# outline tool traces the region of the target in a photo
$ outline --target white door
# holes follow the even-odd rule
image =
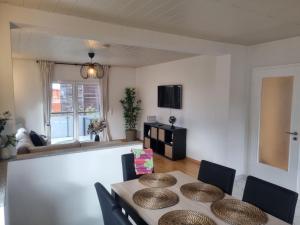
[[[300,135],[297,134],[300,132],[300,65],[294,65],[256,68],[253,72],[251,88],[251,97],[250,140],[249,171],[251,175],[255,176],[295,191],[299,191],[299,141]]]

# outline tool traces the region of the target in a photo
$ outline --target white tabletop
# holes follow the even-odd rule
[[[180,187],[184,184],[199,181],[194,178],[179,171],[175,171],[167,173],[176,177],[177,181],[176,185],[167,188],[176,193],[179,197],[179,203],[174,206],[162,209],[154,210],[149,209],[145,209],[139,206],[134,203],[132,197],[135,192],[142,189],[146,187],[137,180],[138,179],[125,182],[115,184],[111,185],[113,191],[116,193],[125,201],[132,207],[134,208],[139,215],[147,224],[152,225],[157,225],[160,217],[166,213],[170,211],[177,210],[191,210],[198,211],[206,215],[216,222],[216,224],[221,225],[229,225],[225,222],[216,217],[211,211],[210,208],[211,203],[204,203],[191,200],[182,195],[180,191]],[[288,225],[288,223],[282,221],[268,214],[268,221],[267,225]],[[232,196],[226,194],[225,198],[232,198]]]

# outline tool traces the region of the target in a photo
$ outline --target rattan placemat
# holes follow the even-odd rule
[[[209,184],[197,182],[193,182],[195,183],[190,183],[182,185],[180,188],[181,193],[186,197],[192,200],[203,202],[213,202],[224,198],[224,192],[219,188],[215,186]]]
[[[168,174],[162,173],[154,173],[150,174],[146,174],[142,176],[139,178],[139,182],[147,186],[152,187],[160,187],[160,188],[172,186],[176,184],[177,183],[177,179],[173,176]]]
[[[159,220],[158,225],[216,225],[216,223],[211,219],[203,214],[200,213],[195,211],[187,210],[176,210],[167,213],[162,216]]]
[[[178,203],[179,199],[177,195],[173,192],[167,189],[161,188],[145,188],[134,193],[133,197],[133,201],[138,205],[143,208],[152,209],[160,209],[172,206]]]
[[[215,216],[216,215],[219,218],[228,223],[234,225],[262,225],[267,223],[268,219],[267,214],[258,208],[248,203],[239,200],[233,199],[225,199],[214,202],[211,206],[211,210]]]

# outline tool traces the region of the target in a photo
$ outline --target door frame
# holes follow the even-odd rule
[[[300,133],[300,118],[295,117],[296,113],[300,116],[300,64],[291,64],[287,65],[264,67],[259,67],[253,68],[251,80],[251,92],[249,129],[249,133],[250,141],[249,139],[248,166],[248,172],[252,175],[295,191],[299,192],[300,188],[300,176],[299,172],[300,168],[299,164],[300,160],[299,147],[300,137],[298,137],[298,141],[290,141],[289,166],[288,171],[287,171],[265,164],[259,162],[259,142],[260,120],[260,113],[262,78],[265,77],[275,77],[294,76],[294,87],[292,103],[292,109],[291,122],[292,120],[291,129],[296,130]],[[296,96],[298,96],[299,102],[296,101]]]

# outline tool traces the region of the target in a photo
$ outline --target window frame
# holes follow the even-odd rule
[[[99,113],[99,117],[101,117],[101,89],[100,84],[98,80],[92,81],[93,80],[85,81],[84,81],[64,80],[53,80],[51,83],[51,107],[50,118],[52,115],[59,114],[64,114],[68,115],[69,114],[73,114],[73,141],[75,140],[79,140],[79,115],[87,113],[88,112],[79,112],[78,109],[78,104],[79,106],[78,99],[78,85],[84,85],[93,84],[98,86],[99,96],[99,111],[95,111],[95,113]],[[52,112],[52,105],[53,101],[52,90],[52,85],[53,83],[66,84],[71,84],[72,86],[72,92],[73,108],[73,112]],[[52,141],[52,136],[51,139]]]
[[[85,114],[88,112],[79,112],[78,109],[78,87],[77,85],[83,84],[81,85],[96,84],[99,88],[99,107],[99,111],[95,111],[95,113],[99,113],[99,117],[101,117],[101,99],[100,94],[101,94],[99,81],[91,81],[87,82],[83,81],[74,81],[73,87],[75,87],[75,89],[74,93],[76,101],[74,101],[74,106],[76,110],[75,111],[74,130],[76,125],[76,129],[74,132],[75,135],[74,136],[76,135],[76,139],[74,140],[79,140],[79,115],[81,114]]]

